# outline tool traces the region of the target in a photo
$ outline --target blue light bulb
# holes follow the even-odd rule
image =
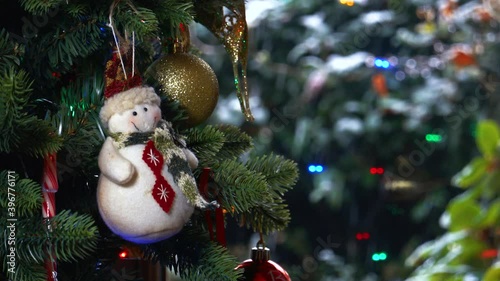
[[[386,253],[383,252],[378,255],[380,261],[381,260],[386,260],[387,256]]]
[[[316,166],[314,165],[309,165],[308,169],[310,173],[311,172],[312,173],[316,172]]]
[[[323,166],[322,165],[318,165],[315,167],[316,171],[316,172],[321,173],[323,170]]]

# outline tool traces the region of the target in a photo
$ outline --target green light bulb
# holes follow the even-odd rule
[[[442,138],[440,135],[436,134],[427,134],[426,137],[425,136],[427,142],[441,142]]]

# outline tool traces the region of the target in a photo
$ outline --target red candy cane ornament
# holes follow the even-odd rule
[[[43,172],[42,189],[43,200],[42,207],[42,215],[48,236],[52,231],[52,224],[51,220],[55,215],[55,194],[58,190],[56,153],[45,155],[44,160]],[[45,265],[48,281],[57,281],[57,265],[55,251],[53,246],[50,240],[47,240],[46,250]]]
[[[57,168],[56,165],[56,155],[54,152],[53,154],[49,154],[44,157],[43,181],[42,184],[43,199],[42,210],[42,215],[44,219],[49,219],[55,216],[55,194],[58,190]]]

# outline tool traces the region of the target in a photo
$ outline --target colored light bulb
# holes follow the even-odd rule
[[[313,173],[316,172],[316,166],[314,165],[309,165],[309,169],[308,167],[309,172]]]
[[[127,251],[123,251],[119,253],[119,257],[123,259],[126,258],[127,258],[128,254]]]
[[[372,260],[375,261],[382,261],[387,259],[387,254],[385,252],[381,252],[379,253],[374,253],[372,256]]]
[[[308,171],[311,173],[320,173],[324,171],[324,167],[321,165],[309,165],[308,167]]]
[[[441,136],[437,134],[427,134],[426,137],[425,136],[427,142],[441,142],[442,140],[442,136]]]

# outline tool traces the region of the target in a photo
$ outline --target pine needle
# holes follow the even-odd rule
[[[30,179],[19,179],[19,175],[10,173],[6,170],[0,171],[0,179],[2,180],[0,183],[0,207],[4,210],[8,210],[9,198],[9,193],[14,195],[16,217],[20,217],[39,216],[42,204],[42,193],[40,185]],[[7,219],[7,212],[3,212],[2,219]],[[9,182],[15,183],[13,186],[9,186]]]

